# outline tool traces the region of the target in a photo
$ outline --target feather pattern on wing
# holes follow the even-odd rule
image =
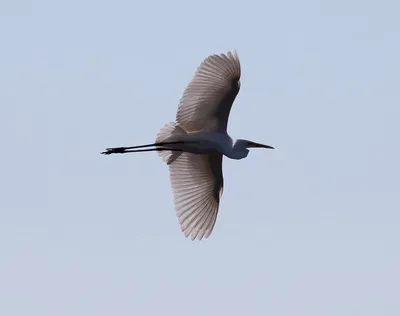
[[[174,198],[176,212],[182,230],[187,238],[190,234],[192,240],[206,238],[211,234],[214,227],[218,211],[220,199],[223,189],[222,159],[222,155],[218,153],[203,155],[198,155],[184,152],[174,162],[169,165],[170,169],[170,177]]]
[[[206,58],[201,64],[197,70],[192,80],[188,85],[185,90],[179,104],[176,119],[177,123],[187,132],[212,131],[226,131],[228,119],[232,105],[240,89],[240,82],[241,70],[239,58],[235,50],[226,54],[212,55]]]

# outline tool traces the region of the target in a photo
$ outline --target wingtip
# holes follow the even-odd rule
[[[234,59],[239,60],[239,55],[237,51],[237,49],[232,49],[230,52],[232,55]]]

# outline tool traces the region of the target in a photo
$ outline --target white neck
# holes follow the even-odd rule
[[[229,158],[239,160],[244,158],[247,157],[249,150],[245,147],[247,147],[247,142],[243,140],[237,140],[233,145],[231,148],[231,150],[225,152],[225,155]]]

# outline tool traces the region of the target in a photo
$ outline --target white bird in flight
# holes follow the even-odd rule
[[[176,121],[167,124],[159,131],[155,143],[145,145],[126,147],[107,148],[102,154],[128,153],[150,151],[157,151],[169,167],[171,184],[174,196],[174,202],[177,216],[182,230],[187,238],[190,234],[192,240],[196,239],[208,238],[213,231],[223,190],[222,155],[236,160],[246,158],[249,152],[248,148],[264,148],[275,149],[271,146],[240,139],[234,142],[227,132],[228,119],[232,105],[240,89],[241,66],[236,50],[226,54],[212,55],[206,58],[197,69],[192,80],[186,88],[180,101],[176,116]],[[149,149],[138,148],[154,147]]]

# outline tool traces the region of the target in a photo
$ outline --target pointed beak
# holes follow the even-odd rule
[[[247,147],[252,148],[261,148],[274,149],[274,147],[267,145],[262,144],[253,142],[249,142],[249,146]]]

